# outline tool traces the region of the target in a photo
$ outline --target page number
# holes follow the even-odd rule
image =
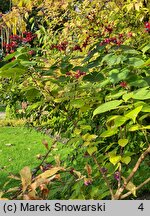
[[[141,203],[138,208],[139,210],[143,211],[144,210],[143,203]]]

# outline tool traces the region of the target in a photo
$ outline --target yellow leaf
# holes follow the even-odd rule
[[[90,165],[88,163],[85,167],[85,168],[87,171],[89,177],[92,173],[92,169]]]
[[[90,141],[91,141],[97,138],[97,135],[93,134],[90,134],[88,133],[82,136],[83,140],[87,142]]]
[[[42,143],[48,151],[49,148],[48,145],[48,141],[44,139],[43,141],[42,139]]]
[[[29,166],[28,168],[27,166],[23,168],[20,172],[21,180],[22,183],[22,187],[23,193],[31,183],[32,176]]]
[[[0,198],[0,200],[9,200],[6,198]]]
[[[127,164],[129,164],[131,160],[131,157],[129,156],[125,156],[121,158],[121,162]]]
[[[126,189],[129,190],[135,197],[136,195],[136,187],[131,181],[127,184]]]
[[[52,176],[58,172],[58,171],[63,170],[65,169],[61,167],[55,167],[50,170],[48,170],[37,176],[36,179],[41,178],[45,179],[50,177],[51,176]]]
[[[120,139],[119,138],[118,143],[121,147],[125,147],[128,143],[128,139]]]
[[[35,191],[41,184],[49,182],[47,179],[46,179],[41,178],[37,179],[33,182],[35,183],[30,184],[32,185],[30,186],[33,191]]]

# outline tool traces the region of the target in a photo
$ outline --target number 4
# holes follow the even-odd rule
[[[143,211],[144,210],[143,203],[141,203],[138,208],[139,210]]]

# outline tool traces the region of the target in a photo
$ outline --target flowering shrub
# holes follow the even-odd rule
[[[47,27],[41,27],[36,33],[41,47],[41,55],[34,56],[34,49],[24,45],[31,42],[36,36],[29,33],[23,33],[23,38],[11,37],[11,43],[8,47],[8,52],[16,48],[15,61],[5,64],[12,57],[13,53],[5,57],[3,66],[0,71],[0,75],[3,80],[8,79],[2,86],[6,89],[4,95],[9,92],[9,101],[28,101],[28,105],[24,112],[29,124],[56,138],[55,144],[50,147],[43,143],[47,150],[47,154],[43,157],[39,167],[32,171],[28,168],[24,168],[20,173],[22,185],[17,198],[36,199],[38,191],[45,196],[49,199],[123,199],[131,195],[136,196],[136,192],[150,181],[148,174],[148,156],[150,152],[149,135],[150,88],[149,72],[149,35],[144,30],[144,22],[134,20],[135,27],[139,22],[142,26],[133,29],[127,26],[133,26],[132,20],[135,10],[127,7],[128,20],[124,15],[121,11],[122,5],[118,6],[114,3],[102,6],[106,8],[100,12],[99,7],[102,3],[97,3],[94,11],[93,7],[94,1],[84,1],[80,9],[68,15],[67,21],[59,20],[63,26],[61,31],[57,31],[53,37],[56,22],[49,23],[49,19],[58,17],[61,12],[54,9],[56,17],[51,13],[47,15]],[[59,8],[63,6],[69,9],[73,6],[67,2],[67,6],[62,4]],[[27,185],[24,176],[30,177]],[[143,15],[141,10],[137,13],[137,17]],[[116,9],[113,15],[110,9]],[[43,178],[42,182],[38,182],[41,176]],[[13,92],[9,91],[13,84]],[[108,12],[108,18],[109,22],[105,19]],[[90,5],[86,10],[86,4]],[[22,46],[17,49],[18,44]],[[124,9],[128,6],[125,4]],[[36,53],[39,51],[37,47]],[[142,171],[145,175],[141,175]]]

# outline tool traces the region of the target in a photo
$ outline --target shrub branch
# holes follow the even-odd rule
[[[148,154],[150,153],[150,144],[149,147],[145,150],[146,151],[142,153],[134,167],[130,174],[127,178],[125,182],[122,187],[117,190],[115,196],[114,194],[114,198],[117,200],[121,198],[120,197],[122,193],[126,187],[129,182],[132,178],[138,169],[140,165]]]
[[[101,173],[103,178],[106,183],[108,188],[109,188],[110,193],[112,197],[113,200],[114,198],[114,196],[113,191],[108,180],[106,175],[102,172],[102,169],[97,160],[95,156],[94,155],[92,156],[94,161],[98,168],[100,173]]]
[[[138,186],[137,185],[136,190],[138,190],[142,187],[149,182],[150,182],[150,178],[147,179],[142,183]],[[127,197],[133,193],[130,191],[126,193],[119,198],[122,199],[123,199]]]

